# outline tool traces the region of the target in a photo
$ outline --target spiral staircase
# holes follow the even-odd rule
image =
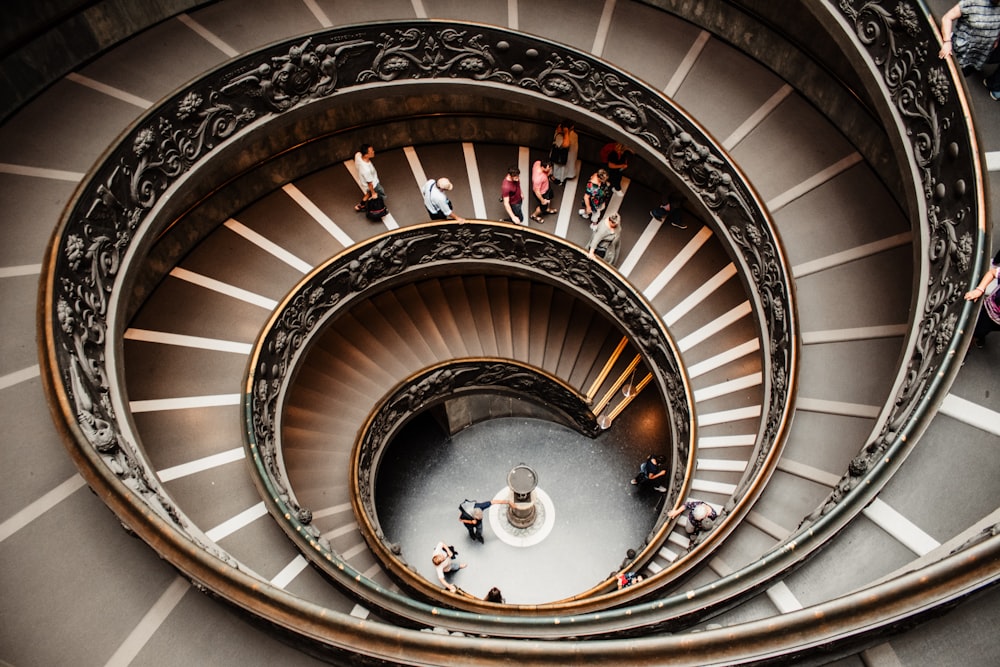
[[[10,438],[3,450],[8,476],[0,534],[4,568],[0,660],[10,664],[503,664],[577,664],[995,664],[999,658],[996,523],[1000,496],[995,451],[1000,435],[996,340],[962,360],[975,312],[955,299],[955,290],[979,279],[990,238],[974,166],[978,140],[991,170],[1000,138],[996,107],[974,80],[938,128],[943,135],[968,118],[978,130],[967,151],[927,147],[913,125],[885,120],[908,105],[874,95],[884,56],[869,29],[879,24],[903,41],[908,17],[920,26],[926,6],[805,3],[785,18],[732,2],[715,16],[687,3],[626,1],[457,3],[198,2],[140,31],[121,18],[122,36],[12,110],[0,130],[0,182],[7,205],[2,283],[9,307],[1,373]],[[649,218],[663,191],[683,189],[683,177],[653,150],[641,152],[613,206],[627,223],[618,271],[594,265],[661,318],[692,406],[691,447],[676,446],[670,500],[703,499],[727,518],[714,532],[694,538],[660,506],[638,551],[646,583],[617,593],[608,579],[569,599],[494,607],[443,592],[373,535],[352,471],[356,435],[369,425],[374,405],[425,370],[458,360],[504,360],[592,401],[615,395],[638,357],[641,377],[656,367],[609,307],[518,269],[441,271],[363,295],[316,332],[289,376],[278,431],[282,474],[269,477],[251,437],[255,368],[267,352],[265,333],[325,269],[397,234],[462,234],[460,225],[427,226],[418,187],[428,176],[449,175],[455,209],[470,220],[499,220],[498,185],[509,164],[527,172],[560,116],[573,115],[581,131],[581,176],[557,190],[559,213],[528,229],[472,221],[465,229],[557,246],[573,267],[590,232],[574,212],[602,142],[631,136],[583,104],[559,104],[447,80],[369,82],[341,109],[333,95],[313,113],[259,85],[259,62],[288,63],[319,44],[340,44],[330,90],[365,33],[360,26],[325,42],[319,31],[374,24],[387,33],[425,27],[427,18],[470,32],[500,30],[494,44],[537,39],[601,59],[674,102],[731,162],[778,239],[776,260],[789,276],[789,338],[772,337],[777,297],[765,307],[748,258],[768,237],[744,243],[720,215],[689,192],[684,230]],[[69,259],[110,275],[131,261],[128,293],[112,295],[106,347],[113,405],[88,405],[84,386],[103,376],[71,351],[48,348],[71,319],[56,304],[60,235],[95,212],[122,208],[121,175],[145,159],[139,138],[192,90],[247,79],[276,107],[272,146],[248,119],[196,174],[130,193],[166,222],[151,232],[138,220],[117,238],[98,233]],[[358,196],[350,157],[360,137],[372,140],[392,215],[375,224],[352,210]],[[80,415],[122,416],[140,455],[109,447],[103,422]],[[783,348],[789,356],[788,399],[778,402],[774,369]],[[611,440],[640,404],[626,405],[597,440]],[[943,299],[937,269],[963,255],[968,265],[949,267],[953,290]],[[640,394],[646,403],[665,396],[653,381]],[[294,488],[294,501],[272,492],[275,480]],[[946,225],[958,250],[941,250]],[[637,445],[624,465],[629,470],[645,452]]]

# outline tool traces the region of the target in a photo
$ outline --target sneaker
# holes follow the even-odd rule
[[[667,489],[664,487],[660,486],[656,486],[655,488],[654,486],[654,490],[660,493],[666,493]]]
[[[585,209],[582,209],[582,208],[578,210],[578,215],[583,218],[585,218],[587,217]]]
[[[630,483],[633,485],[637,485],[637,480],[633,478]]]
[[[679,229],[687,229],[688,226],[686,224],[682,224],[677,222],[672,222],[671,225]]]
[[[1000,90],[991,90],[989,93],[990,97],[995,101],[1000,101]]]

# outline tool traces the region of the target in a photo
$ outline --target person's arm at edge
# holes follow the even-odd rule
[[[943,59],[953,53],[952,45],[953,23],[961,17],[962,13],[960,4],[957,4],[942,16],[941,24],[942,47],[939,53],[939,58]]]
[[[964,295],[965,300],[974,301],[985,294],[985,288],[996,278],[998,270],[997,267],[991,266],[989,270],[985,272],[978,285]]]

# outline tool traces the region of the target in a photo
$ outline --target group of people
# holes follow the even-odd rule
[[[590,219],[592,235],[585,248],[591,258],[600,257],[610,264],[617,263],[621,246],[621,218],[616,212],[602,218],[613,191],[620,190],[622,173],[627,166],[631,152],[621,144],[611,144],[612,148],[607,154],[608,167],[600,169],[591,176],[585,187],[580,214]],[[528,218],[537,224],[544,224],[546,215],[559,213],[554,204],[555,188],[576,177],[576,157],[578,149],[578,137],[573,125],[566,120],[556,128],[550,157],[537,159],[531,166],[531,198],[534,208]],[[524,224],[523,197],[520,168],[511,165],[502,181],[500,197],[505,212],[504,221]],[[463,221],[453,210],[445,193],[454,187],[448,179],[428,180],[423,189],[425,206],[433,219],[452,219]]]
[[[494,505],[509,505],[511,501],[500,499],[479,502],[467,499],[458,505],[460,523],[467,529],[470,539],[484,545],[483,527],[485,512]],[[457,592],[457,587],[447,579],[447,576],[467,567],[467,563],[461,562],[457,559],[458,552],[456,548],[441,541],[435,547],[432,553],[432,562],[435,567],[437,577],[442,586],[452,592]],[[492,587],[483,599],[489,602],[504,603],[504,599],[498,587]],[[466,504],[470,505],[467,510]]]
[[[458,505],[460,523],[466,528],[470,538],[474,541],[484,545],[483,526],[486,512],[494,505],[511,505],[509,500],[497,499],[479,502],[467,499]],[[686,513],[685,530],[689,535],[699,531],[711,530],[718,515],[715,509],[707,503],[697,500],[691,500],[677,506],[667,514],[672,519]],[[458,561],[458,549],[440,540],[433,549],[432,560],[439,581],[443,587],[451,592],[457,592],[457,588],[447,577],[466,568],[468,563]],[[631,480],[631,484],[643,488],[650,487],[657,492],[666,493],[667,470],[660,455],[652,454],[641,464],[639,473]],[[642,580],[641,575],[625,574],[618,577],[618,588],[624,588]],[[492,587],[483,599],[490,602],[504,603],[504,599],[498,587]]]
[[[617,264],[621,249],[622,219],[617,212],[607,212],[612,196],[621,191],[624,172],[629,166],[633,151],[622,143],[610,142],[599,152],[603,166],[592,173],[585,184],[578,213],[590,222],[591,234],[586,249],[591,258],[599,257],[609,264]],[[572,122],[567,120],[559,123],[555,129],[548,157],[535,160],[531,166],[530,183],[530,198],[534,208],[527,218],[538,224],[543,224],[547,215],[559,213],[554,203],[556,194],[555,188],[576,177],[579,137]],[[364,194],[354,210],[366,213],[371,220],[378,221],[389,213],[385,203],[385,193],[372,160],[376,152],[371,144],[364,144],[354,157],[357,180]],[[424,206],[432,220],[466,221],[455,210],[449,198],[454,186],[447,177],[426,179],[421,188]],[[500,197],[504,211],[503,221],[525,224],[524,209],[525,194],[522,189],[520,168],[512,165],[502,179]],[[678,198],[670,198],[649,212],[651,216],[680,228],[685,228],[680,219],[681,203]]]

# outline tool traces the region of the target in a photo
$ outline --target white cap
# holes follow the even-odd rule
[[[441,191],[448,190],[453,190],[453,185],[449,179],[442,177],[437,180],[437,186]]]

